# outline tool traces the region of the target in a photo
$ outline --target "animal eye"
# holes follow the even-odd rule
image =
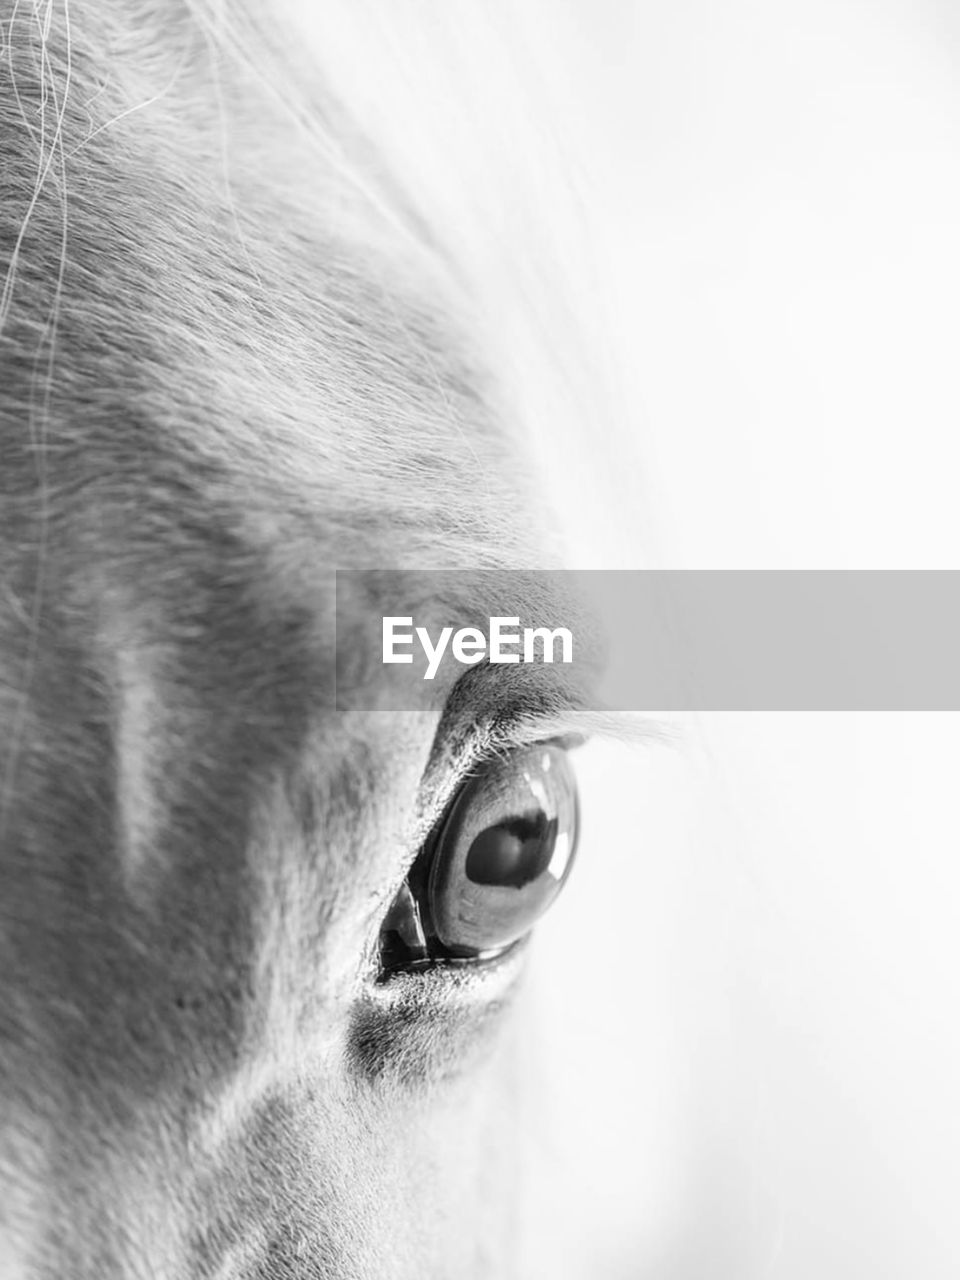
[[[463,785],[420,856],[381,931],[381,965],[386,970],[433,962],[485,959],[498,955],[529,932],[557,896],[570,871],[577,837],[577,795],[573,771],[564,749],[552,743],[515,751],[507,758],[495,760]]]

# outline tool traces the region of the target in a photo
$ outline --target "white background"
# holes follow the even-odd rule
[[[555,1123],[541,1125],[537,1259],[528,1275],[686,1280],[947,1278],[960,1274],[960,1041],[957,992],[960,969],[960,752],[956,715],[714,715],[686,721],[679,749],[588,748],[580,760],[586,826],[578,872],[538,937],[535,962],[546,1085]],[[637,470],[613,504],[584,482],[583,462],[553,476],[562,509],[582,513],[581,563],[704,568],[958,568],[958,432],[960,413],[960,20],[952,6],[928,2],[608,2],[561,7],[540,50],[548,67],[566,66],[551,85],[565,140],[580,160],[606,313],[603,333]]]

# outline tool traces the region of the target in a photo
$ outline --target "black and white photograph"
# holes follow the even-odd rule
[[[960,10],[943,0],[0,0],[0,1280],[958,1280],[960,1269]]]

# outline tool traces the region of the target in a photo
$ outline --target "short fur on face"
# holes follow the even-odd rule
[[[539,515],[517,423],[485,359],[468,283],[417,202],[279,22],[176,0],[4,2],[0,7],[0,725],[0,1269],[5,1277],[455,1277],[509,1275],[516,1060],[507,1012],[518,979],[515,964],[484,975],[400,982],[377,996],[368,977],[378,922],[461,766],[433,705],[401,721],[332,712],[319,695],[331,667],[332,574],[336,567],[531,564],[540,559]]]

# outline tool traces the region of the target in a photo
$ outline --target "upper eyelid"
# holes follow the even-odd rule
[[[463,770],[463,779],[477,776],[492,762],[505,762],[513,752],[530,750],[540,746],[554,745],[566,750],[574,750],[585,744],[588,739],[583,735],[570,733],[519,739],[508,735],[492,739],[485,747],[479,750],[469,769]]]
[[[416,847],[420,847],[449,804],[458,787],[488,760],[503,758],[511,751],[555,741],[571,750],[597,739],[619,742],[627,747],[674,746],[683,738],[676,725],[637,713],[595,711],[573,706],[532,711],[528,706],[508,714],[501,714],[480,722],[473,721],[458,733],[456,722],[446,726],[442,719],[437,731],[434,748],[420,784],[420,795],[427,800],[420,808]],[[433,784],[431,775],[443,774],[442,783]]]

